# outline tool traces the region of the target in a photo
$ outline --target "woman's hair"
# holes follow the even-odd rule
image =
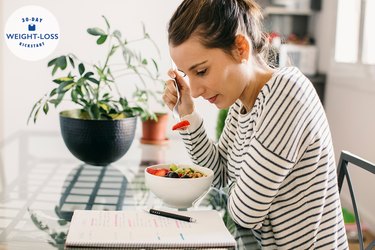
[[[176,46],[180,45],[187,40],[193,35],[199,39],[206,48],[218,48],[223,49],[226,53],[231,54],[235,44],[235,38],[238,32],[242,32],[250,38],[253,51],[252,53],[261,55],[267,63],[272,64],[269,58],[271,52],[268,40],[268,36],[262,30],[262,23],[263,17],[259,5],[253,0],[184,0],[177,9],[170,20],[168,30],[169,35],[168,40],[172,46]]]

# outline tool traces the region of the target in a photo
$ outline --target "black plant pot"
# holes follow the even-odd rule
[[[64,111],[60,113],[60,127],[62,136],[66,146],[73,155],[80,160],[90,165],[105,166],[120,159],[129,149],[134,139],[137,120],[137,117],[131,117],[118,120],[93,120],[81,119],[79,114],[81,110],[72,110],[70,111]]]

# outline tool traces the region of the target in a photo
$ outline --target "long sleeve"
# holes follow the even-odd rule
[[[211,169],[215,172],[213,185],[218,188],[223,187],[228,183],[227,153],[228,142],[227,135],[229,134],[227,125],[224,127],[223,134],[217,143],[208,138],[207,134],[204,127],[204,123],[202,119],[195,111],[193,114],[183,117],[183,119],[188,120],[191,124],[188,129],[180,132],[186,148],[194,164],[206,167]],[[225,123],[227,124],[231,122],[230,110]]]

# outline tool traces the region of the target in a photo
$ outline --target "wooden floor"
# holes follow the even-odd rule
[[[375,236],[370,233],[371,232],[366,231],[364,232],[365,244],[365,249],[374,239],[375,241]],[[349,249],[352,250],[358,250],[360,249],[359,245],[357,241],[354,241],[350,240],[350,236],[348,234],[349,245]]]

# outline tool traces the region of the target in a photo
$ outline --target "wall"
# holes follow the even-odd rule
[[[1,49],[0,52],[0,97],[2,97],[4,95],[3,90],[4,83],[3,79],[3,50]],[[5,123],[1,122],[4,120],[4,105],[3,98],[0,98],[0,141],[2,141],[3,137],[3,130],[4,132],[3,125]],[[4,2],[0,1],[0,20],[3,20],[3,3]],[[5,39],[0,39],[0,48],[3,48],[5,47],[4,40]],[[0,29],[0,33],[3,34],[3,25],[1,25]],[[0,159],[1,161],[1,157],[0,155]]]
[[[2,16],[2,27],[15,9],[27,5],[39,5],[48,9],[54,14],[60,24],[61,37],[58,47],[48,58],[34,62],[24,61],[14,56],[5,45],[1,47],[1,58],[4,64],[1,68],[4,73],[1,79],[3,90],[0,100],[5,104],[3,118],[0,123],[0,131],[3,131],[5,138],[21,130],[59,130],[58,119],[58,111],[51,109],[49,116],[40,116],[39,120],[36,125],[26,125],[26,121],[33,104],[46,92],[50,90],[51,82],[50,69],[47,68],[47,62],[52,58],[65,53],[72,52],[87,61],[98,61],[101,57],[100,51],[90,35],[86,33],[86,28],[98,26],[105,27],[101,15],[105,15],[110,21],[112,26],[122,31],[123,35],[130,39],[139,37],[142,33],[141,22],[145,23],[147,30],[160,47],[162,55],[161,68],[162,72],[166,72],[170,65],[166,31],[167,22],[180,1],[176,0],[164,0],[162,4],[158,1],[140,0],[109,0],[105,1],[93,0],[82,0],[78,1],[70,0],[61,1],[39,0],[2,0],[3,5]],[[197,100],[197,108],[199,112],[205,114],[206,126],[210,135],[214,137],[214,131],[216,120],[217,109],[203,100]],[[130,93],[132,88],[124,83],[125,93]],[[179,136],[168,130],[169,137]],[[174,122],[171,116],[169,123],[170,128]],[[140,137],[139,125],[136,136]]]
[[[325,108],[331,129],[336,156],[337,161],[342,150],[347,150],[375,163],[375,160],[375,85],[375,80],[374,67],[366,66],[366,67],[355,65],[339,65],[333,62],[337,0],[333,1],[323,1],[323,10],[318,14],[316,27],[317,41],[320,50],[319,69],[323,72],[327,72],[328,76],[326,88]],[[373,196],[370,190],[374,190],[375,186],[374,184],[375,178],[361,171],[353,171],[353,182],[356,187],[356,195],[361,209],[362,217],[368,224],[372,231],[375,232],[375,215],[374,213],[375,201],[368,198]],[[342,200],[344,205],[347,204],[349,195],[346,189],[342,192]]]

